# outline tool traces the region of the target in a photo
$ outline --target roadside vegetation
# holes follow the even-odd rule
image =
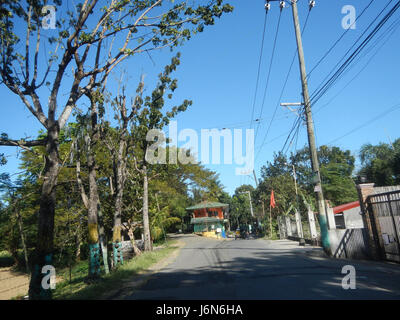
[[[144,271],[156,263],[169,256],[177,247],[175,241],[168,241],[163,247],[157,250],[146,252],[127,261],[116,270],[104,276],[96,282],[89,284],[85,282],[88,272],[88,261],[81,261],[74,266],[71,271],[71,279],[69,267],[64,269],[57,275],[60,279],[53,293],[53,299],[66,300],[82,300],[101,299],[106,294],[121,287],[126,281],[133,280]]]
[[[14,260],[12,256],[8,251],[4,250],[2,251],[0,251],[0,268],[6,267],[10,267],[14,265]]]
[[[304,221],[307,221],[307,204],[316,212],[316,206],[313,187],[313,175],[308,146],[289,154],[283,152],[275,153],[273,161],[267,163],[261,167],[261,173],[258,179],[256,188],[250,184],[245,184],[238,187],[232,197],[225,197],[224,202],[230,204],[230,223],[232,231],[238,228],[246,229],[249,224],[254,228],[261,222],[260,235],[265,236],[269,239],[277,239],[278,229],[277,216],[293,214],[294,208],[298,208]],[[356,183],[374,182],[376,186],[387,186],[400,184],[400,139],[398,138],[392,144],[380,143],[376,145],[366,144],[362,146],[359,155],[360,164],[357,171],[356,166],[356,156],[349,150],[344,150],[339,147],[322,145],[318,150],[323,191],[326,200],[329,200],[331,206],[336,206],[358,200]],[[270,231],[270,196],[273,189],[276,207],[271,209],[272,222],[272,235]],[[251,194],[254,216],[252,216],[247,191]],[[316,230],[320,230],[319,223]],[[306,225],[305,232],[309,232]]]
[[[56,267],[73,266],[79,261],[88,260],[87,278],[94,281],[99,279],[101,258],[105,274],[122,266],[121,239],[128,235],[138,256],[140,251],[135,245],[135,239],[143,235],[145,251],[151,251],[153,242],[178,225],[184,226],[185,207],[193,201],[189,194],[190,189],[200,189],[202,197],[213,192],[209,187],[217,183],[218,176],[200,165],[163,166],[158,162],[146,163],[146,153],[149,141],[145,138],[151,129],[163,129],[172,119],[192,105],[190,100],[176,101],[174,95],[179,84],[174,75],[180,63],[180,53],[173,51],[232,11],[233,7],[222,0],[201,1],[195,4],[184,1],[105,1],[91,0],[78,3],[72,11],[66,1],[25,1],[3,0],[0,12],[0,83],[11,95],[15,94],[34,122],[44,129],[35,137],[11,137],[5,132],[0,132],[0,145],[22,149],[20,172],[16,175],[0,174],[1,199],[0,204],[0,250],[8,250],[19,265],[17,250],[23,249],[25,264],[33,270],[29,293],[30,299],[51,299],[51,292],[42,288],[43,273],[36,272],[48,264]],[[49,11],[66,18],[56,20],[51,29],[58,29],[50,36],[43,36],[43,23],[48,17],[44,12]],[[152,60],[159,70],[142,70],[142,75],[136,73],[144,65],[141,56]],[[156,53],[165,48],[172,50],[161,57]],[[0,152],[0,166],[7,162],[6,156]],[[22,42],[27,49],[20,53]],[[164,60],[156,64],[152,58]],[[145,80],[144,73],[153,73]],[[162,154],[166,146],[156,151]]]

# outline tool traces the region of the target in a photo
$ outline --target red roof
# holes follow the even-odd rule
[[[353,202],[341,205],[338,206],[333,208],[334,214],[336,214],[352,209],[360,206],[360,205],[359,201],[355,201]]]

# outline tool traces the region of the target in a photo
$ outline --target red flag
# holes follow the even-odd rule
[[[270,202],[270,206],[273,208],[275,208],[276,202],[275,204],[274,192],[272,189],[271,193]]]

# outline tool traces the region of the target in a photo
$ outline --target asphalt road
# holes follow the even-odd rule
[[[185,244],[174,261],[155,275],[141,287],[134,290],[128,299],[158,299],[162,300],[175,299],[199,299],[203,300],[216,299],[251,300],[268,299],[400,299],[400,265],[374,262],[367,262],[351,260],[338,260],[309,254],[317,249],[300,247],[296,242],[284,240],[275,241],[261,240],[216,240],[190,235],[178,236]],[[350,289],[346,290],[342,288],[342,280],[345,275],[341,273],[344,265],[354,265],[356,272],[356,289]]]

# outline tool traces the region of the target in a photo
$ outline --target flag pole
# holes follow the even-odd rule
[[[270,237],[272,240],[272,207],[270,204]]]
[[[270,237],[272,240],[272,207],[275,207],[275,201],[274,192],[272,188],[271,192],[270,201]]]

